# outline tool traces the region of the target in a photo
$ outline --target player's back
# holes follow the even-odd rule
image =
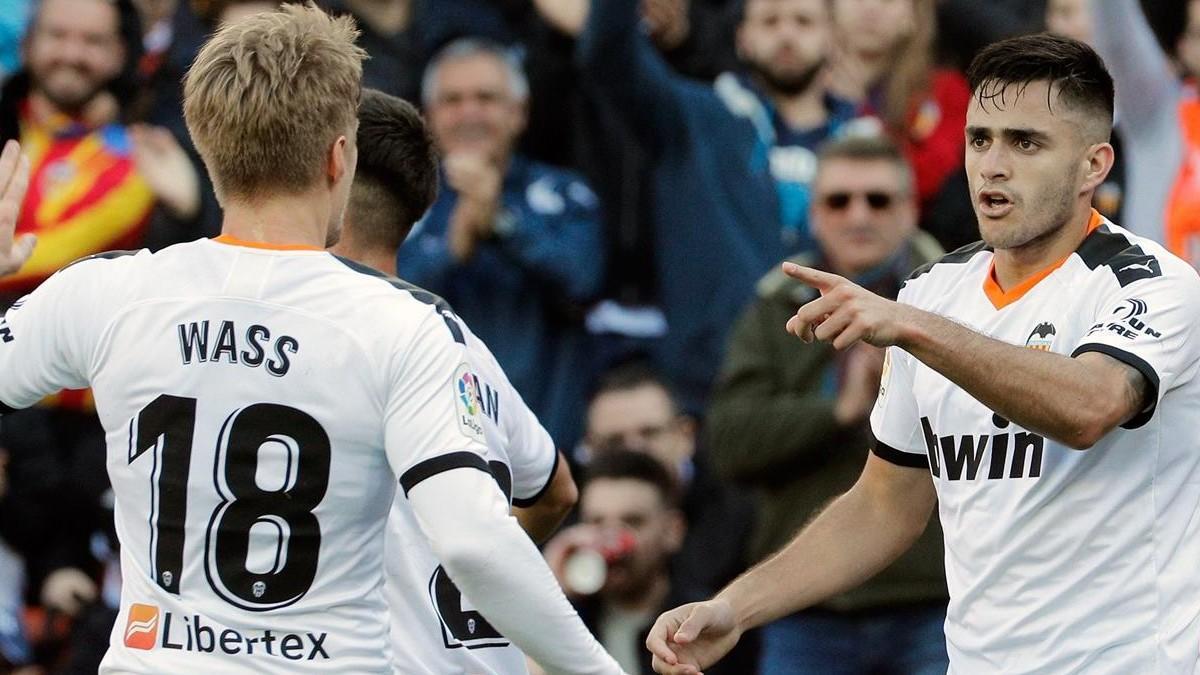
[[[398,473],[420,462],[423,449],[470,447],[475,442],[458,433],[445,437],[454,409],[449,373],[437,373],[455,353],[436,344],[450,339],[441,316],[403,291],[351,270],[323,251],[262,249],[203,240],[148,254],[79,264],[106,268],[91,276],[103,287],[95,311],[106,314],[100,337],[90,348],[89,378],[108,437],[108,470],[113,484],[124,581],[120,613],[101,672],[388,672],[386,614],[381,593],[383,528]],[[425,376],[445,388],[419,385]],[[424,421],[411,413],[429,411]]]

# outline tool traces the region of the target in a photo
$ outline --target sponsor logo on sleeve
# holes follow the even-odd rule
[[[891,361],[891,349],[886,349],[881,374],[878,398],[884,398],[886,395],[892,366]]]
[[[1141,335],[1153,338],[1160,338],[1162,333],[1147,325],[1143,317],[1148,311],[1148,304],[1143,300],[1136,298],[1128,298],[1119,303],[1113,311],[1110,320],[1100,322],[1092,326],[1088,332],[1088,336],[1102,332],[1111,332],[1132,341]]]
[[[484,444],[485,440],[481,413],[483,406],[479,380],[466,363],[459,365],[453,382],[456,407],[456,416],[461,434]]]

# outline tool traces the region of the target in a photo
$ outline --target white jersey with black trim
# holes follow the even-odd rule
[[[900,349],[891,348],[871,422],[878,456],[902,465],[930,468],[946,543],[946,571],[950,594],[946,631],[952,673],[1107,674],[1200,672],[1200,392],[1200,279],[1192,268],[1156,243],[1134,235],[1094,214],[1089,234],[1075,253],[1039,280],[1004,295],[992,281],[992,252],[981,244],[961,249],[914,273],[900,293],[899,301],[948,317],[996,340],[1070,356],[1099,351],[1140,371],[1148,382],[1147,408],[1087,450],[1078,451],[1021,428],[993,413],[955,384]]]
[[[469,369],[464,347],[436,309],[383,280],[358,273],[322,250],[274,250],[204,239],[151,253],[82,261],[61,271],[9,310],[0,328],[0,402],[11,408],[27,407],[57,389],[92,386],[108,446],[107,469],[113,486],[124,588],[102,673],[390,673],[391,663],[383,585],[384,527],[399,480],[411,483],[434,467],[485,466],[488,457],[478,408],[462,403],[456,386]]]
[[[398,492],[388,520],[385,549],[385,592],[390,618],[394,674],[399,675],[442,675],[448,673],[470,673],[474,675],[512,675],[528,673],[524,654],[487,622],[454,585],[423,536],[404,495]],[[487,465],[504,494],[518,507],[533,504],[550,485],[559,457],[550,435],[521,398],[488,348],[440,297],[400,280],[388,277],[390,282],[438,309],[464,345],[474,372],[464,373],[455,384],[463,405],[477,407],[489,449]],[[348,262],[367,273],[377,273]]]

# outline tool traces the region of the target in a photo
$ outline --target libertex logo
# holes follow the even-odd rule
[[[130,608],[127,626],[125,630],[125,645],[131,649],[149,650],[154,648],[157,638],[159,622],[159,611],[156,606],[140,604],[133,604]]]
[[[247,632],[220,626],[210,619],[197,614],[184,615],[160,610],[157,606],[135,603],[130,606],[124,641],[127,648],[143,650],[161,649],[203,653],[220,653],[254,657],[281,658],[293,661],[317,661],[331,659],[324,644],[329,635],[325,632],[301,631],[294,633],[271,628]]]

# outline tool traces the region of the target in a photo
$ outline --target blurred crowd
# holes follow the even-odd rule
[[[1006,36],[1048,30],[1088,42],[1103,55],[1116,81],[1118,167],[1095,195],[1100,213],[1200,265],[1200,14],[1198,0],[321,0],[320,6],[356,17],[367,54],[363,84],[420,104],[442,157],[439,197],[399,248],[398,275],[443,296],[492,350],[521,394],[574,464],[582,488],[577,522],[546,544],[546,556],[596,635],[630,672],[650,672],[641,637],[661,609],[706,596],[784,543],[824,503],[850,486],[866,458],[869,415],[883,367],[882,353],[864,345],[844,352],[787,338],[782,324],[812,292],[777,271],[786,259],[833,271],[892,298],[911,270],[979,237],[963,166],[965,114],[972,99],[962,72],[980,47]],[[265,0],[0,0],[0,137],[20,139],[34,173],[17,231],[38,234],[39,248],[23,270],[0,281],[1,310],[74,259],[112,249],[157,248],[219,233],[220,207],[184,125],[181,78],[206,36],[240,17],[276,6]],[[65,391],[32,410],[4,417],[0,438],[0,673],[94,673],[113,622],[120,581],[102,432],[88,391]],[[919,545],[874,581],[829,603],[766,626],[714,673],[946,672],[942,627],[946,597],[939,532],[933,524]],[[598,591],[574,592],[567,581],[573,552],[602,544],[616,530],[633,543],[608,557],[608,574]]]

